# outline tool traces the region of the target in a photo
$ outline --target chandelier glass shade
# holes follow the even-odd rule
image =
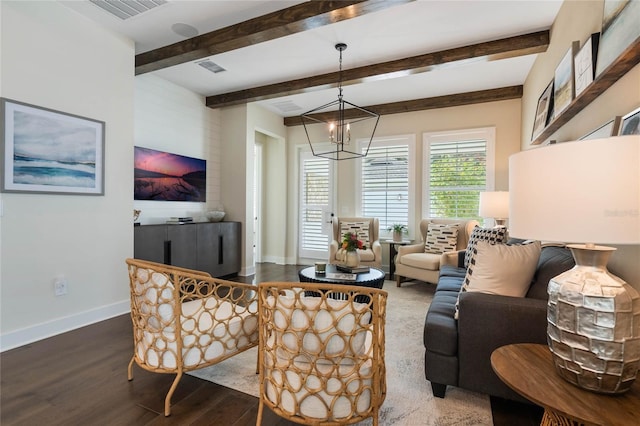
[[[380,115],[376,113],[347,101],[343,99],[342,78],[342,53],[348,46],[343,43],[339,43],[334,46],[340,53],[340,71],[338,85],[338,99],[313,109],[301,115],[301,120],[313,155],[334,160],[352,159],[366,156],[374,136]],[[368,139],[368,144],[360,151],[356,143],[357,139]],[[324,126],[314,126],[320,123]]]

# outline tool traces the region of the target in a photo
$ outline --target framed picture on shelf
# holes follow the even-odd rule
[[[640,107],[622,117],[618,135],[636,135],[640,134]]]
[[[581,49],[576,54],[574,58],[575,86],[575,97],[577,97],[593,82],[595,75],[595,69],[599,39],[600,33],[593,33],[585,42]]]
[[[640,1],[635,0],[631,1],[609,0],[604,0],[603,5],[603,17],[601,33],[597,55],[596,72],[597,77],[614,62],[627,48],[640,38],[640,26],[638,17],[640,16]]]
[[[554,79],[554,115],[557,116],[559,114],[569,106],[575,97],[574,82],[574,56],[578,49],[579,45],[579,41],[573,41],[571,47],[565,54],[555,70]]]
[[[532,134],[532,140],[536,138],[544,129],[553,115],[553,87],[554,83],[552,80],[545,89],[539,99],[537,105],[535,117]]]
[[[2,167],[0,175],[2,192],[33,193],[49,193],[79,195],[104,195],[104,151],[105,123],[101,121],[53,110],[8,99],[0,98],[0,124],[2,145],[0,151]]]
[[[581,137],[580,136],[579,140],[585,140],[605,138],[613,136],[617,136],[622,116],[616,116],[611,120]]]

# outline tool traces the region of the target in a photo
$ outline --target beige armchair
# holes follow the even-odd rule
[[[259,284],[259,350],[260,398],[256,425],[261,425],[264,407],[268,407],[276,414],[295,423],[311,425],[335,425],[350,424],[372,417],[373,425],[378,425],[379,411],[386,395],[385,344],[384,335],[387,291],[360,286],[302,283],[267,283]]]
[[[382,248],[379,239],[379,220],[376,218],[366,218],[362,217],[356,218],[340,218],[334,217],[332,224],[332,240],[329,247],[329,258],[328,262],[332,264],[343,263],[341,246],[344,233],[348,231],[356,232],[361,240],[365,240],[366,250],[358,250],[360,257],[360,263],[363,265],[380,268],[382,263]]]
[[[466,249],[469,238],[475,226],[479,225],[477,220],[462,219],[434,218],[432,219],[423,219],[420,223],[420,230],[422,239],[420,243],[398,247],[398,251],[395,261],[395,274],[397,287],[400,287],[402,282],[406,279],[415,279],[431,283],[437,283],[439,275],[440,265],[448,263],[448,257],[450,257],[452,252]],[[457,223],[457,239],[455,249],[449,251],[444,253],[426,253],[425,248],[429,224],[452,225]]]
[[[155,373],[172,373],[176,376],[165,398],[164,411],[166,417],[170,415],[171,398],[184,372],[210,366],[257,345],[258,341],[258,321],[257,290],[255,286],[212,278],[208,273],[134,259],[127,259],[131,298],[131,315],[133,327],[134,353],[128,367],[128,380],[132,380],[134,362],[144,369]]]

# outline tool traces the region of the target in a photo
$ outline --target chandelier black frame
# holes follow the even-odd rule
[[[342,78],[342,53],[348,46],[344,43],[339,43],[334,46],[340,52],[339,65],[338,99],[311,110],[301,115],[301,119],[313,155],[334,160],[341,160],[365,157],[368,153],[378,124],[380,115],[365,108],[356,105],[343,99]],[[363,152],[358,152],[356,144],[351,149],[351,125],[369,120],[375,120],[370,136],[366,136],[369,140],[367,145]],[[311,139],[309,125],[320,123],[325,124],[329,130],[328,144],[325,138],[315,143],[315,147]],[[361,137],[359,134],[354,136]]]

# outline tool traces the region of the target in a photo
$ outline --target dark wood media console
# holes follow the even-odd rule
[[[221,277],[237,275],[241,268],[241,222],[198,222],[197,223],[144,225],[134,227],[134,258],[208,272],[214,277]]]

